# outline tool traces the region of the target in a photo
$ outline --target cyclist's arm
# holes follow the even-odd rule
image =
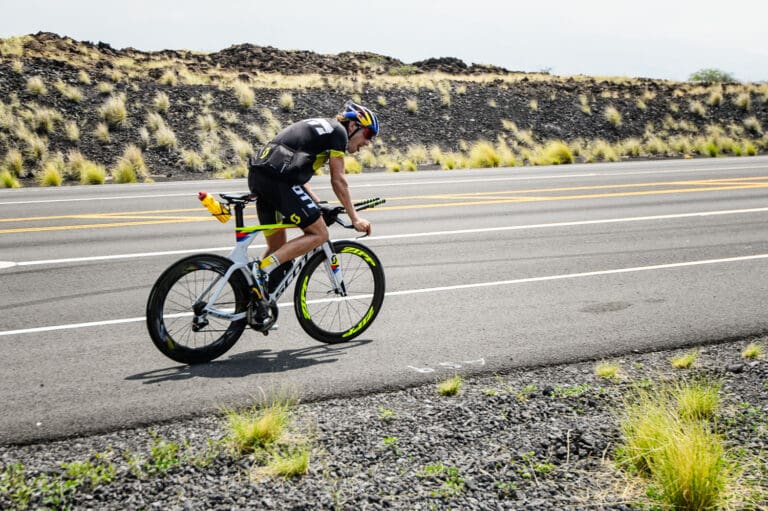
[[[335,156],[331,156],[329,162],[331,177],[331,184],[334,192],[344,208],[351,222],[355,227],[356,230],[370,234],[371,228],[368,221],[358,216],[350,196],[348,184],[345,174],[345,166],[343,157]]]

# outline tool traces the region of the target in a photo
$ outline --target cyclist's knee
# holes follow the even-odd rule
[[[322,218],[317,221],[304,229],[304,234],[312,239],[313,244],[313,248],[322,244],[329,240],[329,235],[328,230]]]

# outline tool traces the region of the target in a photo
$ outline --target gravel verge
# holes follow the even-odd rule
[[[43,444],[0,447],[0,509],[18,508],[9,489],[9,466],[22,463],[27,487],[39,487],[29,498],[29,507],[118,510],[131,509],[454,509],[477,510],[518,509],[636,509],[648,502],[642,482],[619,470],[613,458],[620,439],[618,424],[622,400],[636,385],[695,376],[722,382],[718,427],[739,470],[731,507],[738,509],[768,509],[768,459],[763,449],[768,433],[768,361],[743,359],[741,352],[750,341],[765,346],[768,336],[671,351],[629,355],[611,360],[620,366],[619,378],[607,379],[595,376],[595,361],[517,370],[502,374],[467,377],[457,396],[442,397],[433,384],[392,392],[301,404],[294,409],[293,436],[311,440],[312,450],[308,474],[293,479],[257,475],[253,468],[263,464],[258,456],[234,456],[225,448],[226,422],[220,415]],[[89,461],[114,465],[114,480],[93,488],[85,483],[57,498],[39,491],[43,481],[61,480],[62,462]],[[685,371],[671,367],[670,357],[698,350],[695,366]],[[160,451],[169,446],[179,448],[161,461]]]

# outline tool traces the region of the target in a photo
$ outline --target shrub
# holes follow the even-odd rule
[[[692,73],[689,77],[689,81],[696,82],[736,82],[737,80],[730,74],[722,70],[711,68],[705,68]]]
[[[289,93],[286,92],[281,95],[279,100],[280,106],[284,111],[291,111],[294,107],[294,103],[293,96]]]
[[[176,147],[177,143],[177,139],[175,134],[168,126],[163,126],[155,132],[155,137],[156,145],[161,148],[167,149],[171,149]]]
[[[163,85],[174,86],[178,85],[178,76],[174,70],[168,70],[158,79],[159,83]]]
[[[18,149],[12,148],[7,151],[7,152],[3,161],[2,169],[6,170],[16,177],[21,177],[24,171],[24,159],[22,153]]]
[[[689,106],[689,111],[703,118],[706,114],[706,107],[699,101],[690,101]]]
[[[563,141],[551,141],[543,149],[538,160],[538,164],[547,165],[570,164],[574,162],[574,157],[569,147]]]
[[[438,393],[442,396],[453,396],[457,394],[461,388],[463,384],[463,378],[458,375],[453,377],[438,384]]]
[[[26,89],[30,94],[38,96],[45,95],[48,93],[47,88],[46,88],[42,78],[38,76],[33,76],[28,79],[26,83]]]
[[[691,367],[698,357],[698,353],[696,351],[692,351],[682,355],[674,357],[670,361],[673,367],[680,369],[686,369]]]
[[[390,76],[407,76],[417,74],[421,72],[418,67],[411,65],[402,65],[391,68],[387,71]]]
[[[106,122],[109,127],[114,128],[121,127],[125,125],[127,121],[127,111],[124,98],[121,96],[111,96],[99,109],[100,118]]]
[[[87,160],[82,167],[80,177],[80,182],[83,184],[91,184],[95,185],[104,183],[106,179],[106,170],[103,166]]]
[[[234,84],[233,88],[234,90],[235,96],[240,106],[245,109],[250,109],[254,105],[255,101],[255,94],[253,90],[250,85],[242,81],[237,80]]]
[[[579,96],[580,108],[580,110],[584,113],[588,115],[591,115],[591,108],[587,96],[583,94]]]
[[[204,161],[201,155],[197,151],[186,149],[182,150],[181,160],[186,167],[195,172],[202,172],[205,167]]]
[[[35,107],[32,112],[30,119],[31,126],[36,132],[48,134],[53,133],[56,123],[62,121],[62,116],[60,112],[49,108]]]
[[[170,100],[167,94],[163,92],[158,92],[153,100],[153,106],[157,112],[165,112],[169,109],[170,105]]]
[[[620,127],[622,124],[622,116],[620,112],[613,106],[608,106],[605,110],[604,115],[605,119],[615,127]]]
[[[753,360],[762,358],[763,354],[763,350],[762,345],[755,343],[751,343],[745,347],[741,354],[742,357],[748,359]]]
[[[757,117],[751,116],[743,121],[744,126],[747,130],[747,131],[756,136],[762,135],[763,130],[760,122]]]
[[[469,154],[469,162],[471,167],[482,168],[497,167],[500,165],[501,159],[493,145],[488,142],[478,142],[471,147]]]
[[[7,170],[0,170],[0,186],[4,188],[17,188],[21,187],[21,185],[17,178],[13,175]]]
[[[81,153],[77,150],[71,150],[67,156],[67,163],[64,172],[64,178],[67,180],[76,181],[80,181],[82,171],[87,161]]]
[[[707,384],[694,383],[668,388],[657,388],[638,391],[625,405],[621,425],[623,441],[620,450],[623,460],[649,479],[657,488],[659,499],[671,508],[696,510],[713,509],[723,500],[730,476],[726,463],[722,441],[701,418],[710,414],[717,405],[710,400],[718,392]],[[680,413],[686,407],[679,404],[687,400],[684,394],[699,404],[708,403],[703,407],[708,410],[703,414],[686,412]]]
[[[734,104],[741,109],[745,111],[749,110],[751,103],[751,96],[747,91],[738,95],[734,100]]]
[[[65,83],[59,79],[54,85],[58,92],[64,97],[69,100],[73,102],[80,102],[83,98],[83,94],[81,90],[77,87],[69,85]]]
[[[60,186],[63,180],[62,174],[63,166],[63,160],[54,159],[44,163],[42,171],[38,179],[40,186]]]
[[[618,374],[619,367],[616,363],[603,362],[599,362],[595,368],[595,373],[598,377],[606,379],[612,379],[616,378]]]
[[[24,50],[23,41],[21,37],[17,36],[6,38],[0,38],[0,56],[6,57],[15,56],[23,56]]]
[[[26,145],[24,152],[25,156],[28,161],[35,162],[43,160],[48,152],[48,143],[46,139],[42,138],[35,134],[30,134],[23,139]]]
[[[362,172],[362,165],[355,157],[345,156],[344,160],[345,162],[345,172],[349,174],[358,174]]]
[[[216,131],[218,128],[218,124],[214,117],[210,114],[207,114],[198,116],[197,123],[198,129],[204,132],[208,133]]]
[[[256,407],[239,412],[231,411],[226,413],[229,433],[228,438],[231,445],[236,452],[247,453],[274,443],[279,440],[289,422],[292,401],[275,402],[261,408]]]
[[[94,135],[96,139],[100,142],[105,144],[109,142],[111,138],[108,125],[106,123],[100,122],[94,131]]]
[[[78,73],[78,81],[83,84],[87,84],[86,85],[91,83],[91,80],[89,74],[84,70],[80,70]]]
[[[134,183],[138,181],[137,176],[133,166],[132,166],[130,162],[125,159],[120,159],[112,171],[113,182],[122,184],[127,183]]]
[[[128,145],[125,149],[121,158],[124,161],[133,168],[137,176],[144,177],[148,176],[149,170],[144,160],[141,149],[134,145]]]
[[[409,113],[414,114],[418,112],[418,103],[416,99],[414,98],[410,98],[406,100],[406,109]]]
[[[103,95],[108,95],[113,93],[114,89],[114,85],[110,83],[106,82],[99,82],[96,86],[96,91]]]

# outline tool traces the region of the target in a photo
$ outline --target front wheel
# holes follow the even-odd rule
[[[294,305],[298,320],[305,332],[315,339],[327,343],[338,343],[350,340],[361,334],[370,326],[380,310],[385,295],[385,278],[383,268],[377,256],[364,245],[350,241],[335,241],[333,246],[346,290],[346,297],[337,294],[329,272],[329,267],[325,253],[321,252],[312,257],[299,274],[294,294]]]
[[[248,285],[241,272],[234,272],[213,303],[211,303],[211,292],[233,263],[229,259],[216,255],[201,254],[182,259],[170,266],[158,279],[151,291],[147,305],[147,326],[153,343],[164,355],[180,363],[192,364],[208,362],[220,356],[232,347],[241,335],[247,323],[245,318],[234,321],[214,316],[204,310],[206,306],[228,313],[239,313],[247,310],[249,299]]]

